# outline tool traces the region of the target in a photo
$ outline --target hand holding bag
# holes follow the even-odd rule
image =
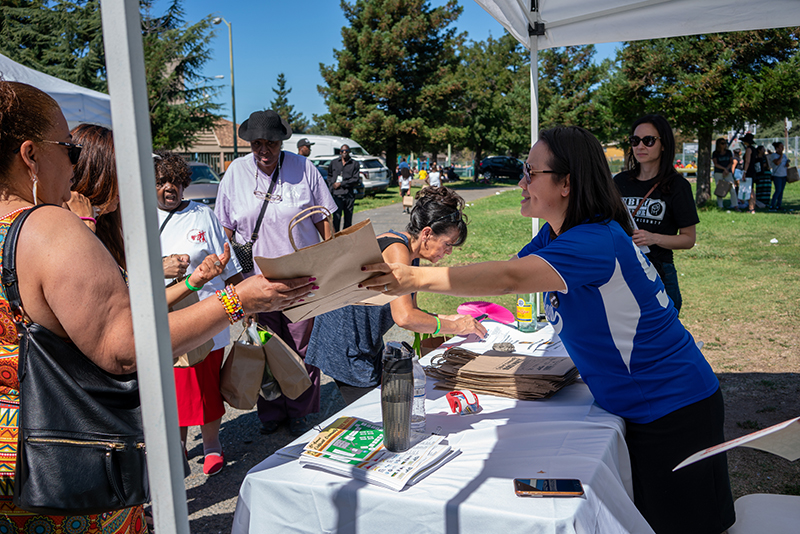
[[[150,499],[146,467],[146,457],[137,378],[136,374],[115,375],[102,370],[75,347],[41,325],[31,322],[23,310],[18,288],[15,261],[16,246],[20,228],[35,207],[20,214],[11,226],[4,243],[2,280],[20,335],[18,371],[20,400],[18,422],[19,431],[13,503],[24,510],[51,515],[81,515],[102,513],[145,503]]]

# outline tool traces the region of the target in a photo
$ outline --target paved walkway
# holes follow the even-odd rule
[[[195,534],[230,533],[239,488],[247,472],[265,458],[294,439],[284,425],[274,434],[267,436],[259,434],[260,424],[255,410],[241,411],[226,406],[227,412],[223,418],[220,435],[227,461],[226,467],[216,476],[207,477],[202,473],[203,450],[199,427],[190,428],[187,445],[192,474],[186,478],[187,499],[191,532]],[[377,235],[390,229],[404,230],[408,222],[408,215],[403,213],[399,203],[354,214],[354,223],[370,218]],[[342,409],[345,405],[334,382],[329,377],[322,375],[321,412],[310,417],[312,423],[317,424]],[[492,195],[509,187],[458,189],[460,195],[468,202]],[[411,333],[394,326],[385,338],[399,341],[412,339]],[[232,328],[231,337],[235,338],[240,333]]]

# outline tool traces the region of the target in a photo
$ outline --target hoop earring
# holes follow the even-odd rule
[[[35,207],[38,203],[38,199],[37,195],[38,189],[38,178],[35,174],[31,179],[33,183],[33,189],[32,187],[33,197],[33,201]]]

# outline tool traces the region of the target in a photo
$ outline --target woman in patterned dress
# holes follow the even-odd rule
[[[57,103],[42,91],[23,83],[0,81],[0,241],[4,241],[8,228],[18,214],[39,203],[54,204],[33,212],[20,235],[17,258],[21,299],[31,320],[70,341],[99,367],[114,375],[136,371],[130,300],[125,282],[113,257],[77,216],[59,206],[69,200],[74,166],[80,153],[80,147],[73,144],[69,129]],[[0,532],[139,533],[147,530],[140,506],[87,516],[47,516],[28,512],[13,506],[14,472],[16,461],[18,394],[17,364],[18,360],[17,332],[4,291],[0,287]],[[200,345],[229,324],[228,314],[220,303],[208,300],[169,315],[173,353],[179,355]],[[253,277],[235,287],[244,311],[249,313],[282,309],[308,293],[311,286],[307,279],[270,282],[262,277]]]

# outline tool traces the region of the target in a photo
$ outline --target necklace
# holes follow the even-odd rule
[[[3,216],[1,219],[8,219],[21,212],[28,209],[32,208],[34,206],[24,206],[26,207],[19,208]]]
[[[276,203],[281,201],[282,197],[281,195],[272,193],[274,186],[270,187],[268,192],[258,191],[258,183],[259,169],[258,164],[256,161],[255,170],[255,187],[253,193],[259,200],[274,202]],[[277,176],[278,183],[282,183],[280,177],[280,158],[275,170],[272,174],[273,178]]]

